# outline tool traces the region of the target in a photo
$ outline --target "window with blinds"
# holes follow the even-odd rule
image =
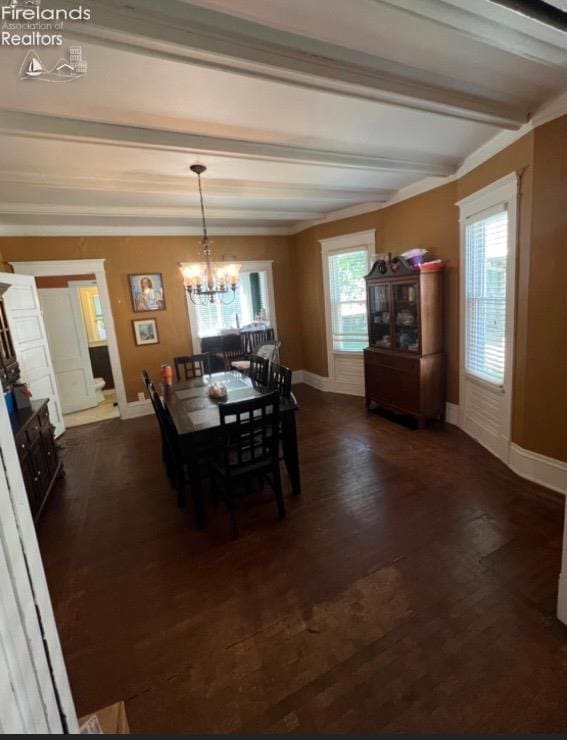
[[[506,341],[506,329],[508,233],[508,211],[502,210],[477,219],[466,225],[465,258],[465,368],[467,373],[498,385],[503,385],[505,373]]]
[[[227,305],[216,302],[194,307],[198,326],[198,334],[200,338],[217,335],[223,330],[245,326],[251,323],[259,313],[266,316],[266,320],[270,321],[267,282],[266,272],[253,272],[249,273],[241,272],[239,286],[236,291],[234,301]]]
[[[331,317],[332,349],[340,351],[359,351],[368,346],[366,300],[366,293],[364,277],[368,272],[368,249],[356,249],[328,255],[330,313]]]

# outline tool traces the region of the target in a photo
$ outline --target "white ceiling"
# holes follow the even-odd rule
[[[207,215],[213,231],[286,233],[342,209],[387,202],[400,189],[432,176],[452,175],[466,157],[503,130],[516,130],[547,102],[567,90],[567,35],[486,0],[189,0],[97,0],[91,3],[92,21],[65,24],[64,47],[79,44],[88,63],[87,76],[72,82],[53,84],[17,77],[26,50],[2,47],[0,115],[0,227],[3,233],[172,233],[194,230],[200,224],[195,178],[187,169],[194,160],[207,165],[204,186]],[[61,49],[38,49],[47,65],[61,56]],[[55,5],[73,7],[71,0],[63,0]]]

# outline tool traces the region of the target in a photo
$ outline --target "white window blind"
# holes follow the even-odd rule
[[[368,346],[366,300],[366,293],[364,277],[368,272],[368,250],[360,248],[330,253],[328,257],[329,283],[329,293],[331,320],[332,344],[334,350],[343,351],[359,351]]]
[[[508,243],[508,211],[501,210],[466,225],[465,333],[465,372],[495,384],[503,386],[505,371],[506,343],[506,298]]]

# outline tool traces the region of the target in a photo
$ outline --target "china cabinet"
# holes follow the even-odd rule
[[[444,393],[445,382],[443,340],[442,292],[443,270],[415,269],[400,258],[376,261],[366,279],[369,346],[364,352],[366,406],[373,403],[398,413],[413,415],[421,428],[429,417],[444,418]]]

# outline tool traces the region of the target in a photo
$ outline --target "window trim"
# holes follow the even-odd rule
[[[513,383],[515,359],[516,295],[517,251],[519,179],[517,172],[513,172],[455,203],[460,209],[460,364],[459,405],[464,414],[466,383],[472,382],[490,390],[495,393],[505,394],[505,413],[504,424],[505,436],[510,440],[511,430]],[[506,210],[508,214],[508,257],[506,283],[506,327],[505,331],[506,353],[506,362],[503,384],[493,383],[466,370],[465,346],[466,338],[466,287],[465,283],[466,249],[466,227],[490,215],[499,210]]]
[[[334,357],[341,356],[351,358],[363,358],[363,350],[357,351],[335,350],[333,346],[330,292],[330,282],[328,258],[334,254],[367,249],[369,272],[375,253],[375,229],[347,234],[320,240],[321,250],[324,297],[327,353],[329,373],[334,366]]]
[[[266,272],[268,299],[270,315],[270,324],[274,331],[275,338],[279,338],[277,326],[277,322],[274,287],[273,276],[273,260],[259,260],[255,261],[240,261],[241,268],[241,272]],[[186,291],[185,291],[193,351],[196,354],[201,352],[201,345],[198,333],[198,324],[195,306],[191,301]],[[191,263],[181,263],[181,268],[188,265]]]

